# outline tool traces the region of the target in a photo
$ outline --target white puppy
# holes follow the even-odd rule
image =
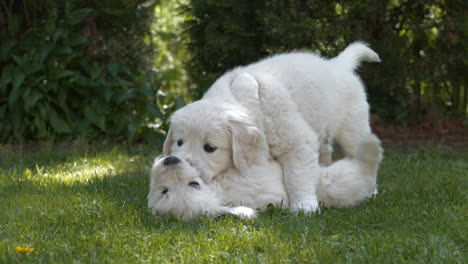
[[[362,60],[369,61],[379,61],[378,55],[362,43],[354,43],[334,59],[328,60],[311,53],[293,53],[278,55],[244,67],[237,68],[225,74],[216,81],[201,100],[188,105],[176,112],[171,118],[171,125],[163,149],[164,153],[178,156],[197,167],[206,182],[229,169],[236,168],[246,175],[253,165],[261,164],[265,158],[265,152],[270,152],[280,162],[284,176],[284,185],[287,191],[291,208],[313,211],[319,207],[316,188],[319,181],[317,160],[320,152],[320,160],[324,163],[331,163],[331,146],[335,140],[343,149],[346,155],[351,158],[357,158],[359,143],[366,139],[370,133],[369,118],[369,109],[363,85],[354,70]],[[283,93],[290,104],[285,106],[289,112],[290,122],[270,122],[269,117],[282,114],[275,104],[269,102],[268,92],[262,93],[262,89]],[[295,141],[290,132],[295,128],[296,132],[305,138],[302,145],[285,143]]]
[[[229,169],[213,178],[210,182],[205,182],[202,176],[202,172],[185,160],[174,156],[163,155],[155,159],[152,167],[150,189],[148,197],[148,206],[153,214],[170,215],[180,219],[187,220],[201,214],[212,216],[231,214],[246,218],[252,218],[256,216],[256,209],[265,209],[270,204],[282,207],[290,207],[287,193],[284,187],[282,170],[277,161],[264,158],[262,162],[251,167],[247,174],[236,168]],[[352,206],[370,197],[374,188],[377,170],[381,157],[381,150],[379,141],[375,136],[371,135],[358,145],[357,159],[347,158],[336,162],[328,167],[324,167],[319,170],[317,193],[320,200],[327,207],[339,207]],[[298,144],[304,143],[298,140]]]

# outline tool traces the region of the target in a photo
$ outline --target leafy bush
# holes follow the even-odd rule
[[[138,46],[129,49],[123,40],[125,33],[121,35],[111,36],[117,29],[113,28],[109,31],[96,29],[96,21],[102,18],[102,11],[89,8],[79,8],[66,0],[64,5],[53,7],[47,11],[46,15],[35,20],[32,27],[26,30],[20,26],[11,26],[2,32],[2,41],[0,45],[0,141],[22,141],[26,139],[41,139],[58,136],[95,138],[102,136],[131,140],[143,136],[150,136],[155,134],[147,127],[157,119],[163,115],[157,106],[154,73],[149,65],[152,61],[150,52],[143,54],[145,50],[140,46],[145,44],[145,39],[132,43]],[[141,13],[151,13],[153,9],[149,6],[144,9],[136,5],[130,8],[130,13],[137,14],[135,10],[139,9]],[[21,14],[10,12],[10,21],[21,21]],[[114,13],[113,21],[123,14],[110,9],[106,12]],[[130,43],[135,34],[128,32],[127,36]],[[120,25],[124,28],[129,25],[124,23]],[[128,53],[120,53],[123,48]],[[148,42],[146,50],[150,49]],[[132,27],[125,29],[131,31]]]
[[[218,77],[228,69],[251,62],[268,54],[264,48],[263,30],[259,23],[258,17],[260,10],[264,8],[264,1],[234,0],[223,1],[193,0],[186,6],[186,10],[190,15],[185,25],[190,38],[188,47],[192,56],[188,64],[189,75],[197,85],[196,89],[192,90],[192,94],[195,98],[199,98],[213,82],[217,76]]]
[[[180,11],[184,4],[188,4],[186,0],[161,0],[155,9],[155,21],[152,26],[152,40],[157,50],[155,58],[155,71],[158,77],[157,84],[159,88],[158,99],[158,103],[161,107],[167,116],[174,111],[192,100],[189,90],[192,85],[185,68],[185,63],[189,60],[190,54],[186,47],[186,37],[183,33],[182,25],[186,18],[186,14]],[[162,128],[167,129],[167,123],[162,123]]]
[[[215,78],[230,68],[252,62],[267,55],[291,50],[304,49],[318,52],[331,57],[336,55],[350,43],[356,40],[362,40],[370,43],[372,48],[378,52],[383,60],[383,64],[364,64],[360,73],[367,85],[373,111],[382,117],[395,119],[402,122],[412,118],[420,118],[434,111],[439,112],[452,113],[463,116],[467,114],[466,74],[461,73],[468,66],[467,56],[468,44],[465,36],[468,22],[466,13],[468,2],[459,0],[439,1],[407,1],[403,0],[389,1],[336,1],[266,0],[261,1],[235,0],[220,1],[204,0],[192,0],[187,9],[192,17],[187,22],[187,28],[190,38],[190,50],[193,55],[188,74],[199,84],[195,93],[198,97],[208,88]]]

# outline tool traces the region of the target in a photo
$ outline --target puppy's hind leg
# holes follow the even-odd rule
[[[327,133],[323,139],[320,139],[320,148],[319,163],[322,165],[327,166],[331,164],[332,162],[333,147],[332,144],[333,144],[331,136]]]
[[[271,153],[282,165],[284,177],[284,183],[289,197],[290,207],[294,210],[316,211],[319,207],[316,190],[320,173],[319,158],[319,148],[320,146],[317,133],[309,126],[297,108],[289,92],[279,81],[274,79],[270,76],[255,76],[259,82],[259,99],[263,118],[263,122],[265,133]]]
[[[319,198],[325,207],[342,207],[353,206],[367,199],[376,192],[377,171],[382,158],[382,150],[379,139],[374,134],[369,134],[366,138],[359,143],[356,158],[344,158],[323,169],[317,190]]]

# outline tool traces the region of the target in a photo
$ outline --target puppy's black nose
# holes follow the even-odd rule
[[[165,158],[163,164],[166,166],[168,166],[176,164],[180,162],[181,162],[180,159],[174,156],[170,156]]]

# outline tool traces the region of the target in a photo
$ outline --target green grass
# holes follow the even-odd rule
[[[148,174],[152,159],[158,150],[147,147],[118,146],[111,149],[87,146],[83,147],[45,146],[34,152],[12,150],[0,145],[0,263],[241,263],[418,263],[467,263],[467,224],[468,206],[467,199],[468,153],[458,154],[437,150],[426,150],[415,153],[401,153],[387,152],[379,174],[380,195],[361,205],[350,209],[323,209],[320,214],[298,216],[279,209],[261,213],[259,218],[250,221],[229,217],[213,219],[201,218],[186,222],[151,216],[146,209],[146,197],[148,190]],[[28,254],[17,252],[16,246],[31,247],[36,250]]]

